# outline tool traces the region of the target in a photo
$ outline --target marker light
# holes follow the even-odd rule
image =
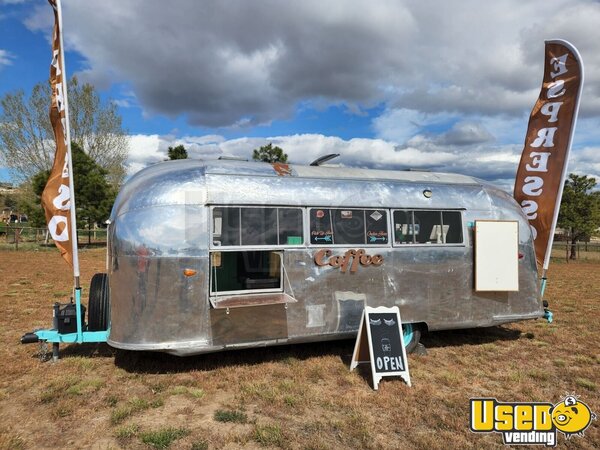
[[[194,276],[197,272],[196,270],[187,268],[183,270],[183,274],[187,277],[189,277]]]
[[[429,198],[433,197],[432,196],[432,191],[428,189],[424,190],[423,193],[424,197]]]

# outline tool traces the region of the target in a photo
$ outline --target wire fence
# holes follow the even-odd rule
[[[555,258],[566,259],[567,262],[574,259],[581,260],[591,260],[600,261],[600,242],[596,241],[586,242],[577,242],[574,244],[569,241],[558,241],[553,244],[551,257]],[[575,258],[571,257],[573,252],[575,253]]]
[[[20,248],[27,249],[34,247],[54,246],[54,241],[46,228],[38,228],[21,226],[18,224],[2,224],[0,227],[0,248],[19,250]],[[81,229],[77,231],[79,245],[84,245],[101,246],[106,244],[107,240],[107,229],[95,229],[89,230],[85,229]]]

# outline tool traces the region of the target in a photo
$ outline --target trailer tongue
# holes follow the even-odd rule
[[[103,343],[107,342],[110,329],[94,331],[90,330],[90,326],[85,323],[85,318],[86,308],[81,302],[81,288],[75,288],[75,302],[72,301],[66,304],[55,303],[53,307],[53,329],[41,329],[26,333],[21,339],[21,344],[39,343],[44,349],[47,342],[52,344],[52,356],[53,360],[59,359],[59,349],[60,343]]]

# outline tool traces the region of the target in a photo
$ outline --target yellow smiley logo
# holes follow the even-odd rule
[[[570,438],[572,434],[577,434],[583,436],[584,431],[588,428],[592,420],[596,420],[596,416],[585,403],[577,400],[575,396],[567,396],[563,401],[554,405],[552,412],[552,420],[557,429],[565,434],[566,438]]]

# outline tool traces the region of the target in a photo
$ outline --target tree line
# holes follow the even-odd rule
[[[77,221],[77,229],[92,228],[98,224],[103,224],[110,214],[117,192],[125,177],[129,137],[122,125],[122,119],[114,102],[102,100],[91,84],[81,82],[74,76],[68,82],[69,113],[74,184]],[[23,90],[5,94],[0,100],[0,160],[9,170],[13,179],[19,186],[19,198],[8,202],[16,203],[19,212],[27,214],[31,226],[42,227],[46,225],[41,202],[41,194],[47,181],[53,162],[56,148],[53,131],[49,118],[49,109],[52,94],[49,82],[42,82],[35,85],[28,97]]]

